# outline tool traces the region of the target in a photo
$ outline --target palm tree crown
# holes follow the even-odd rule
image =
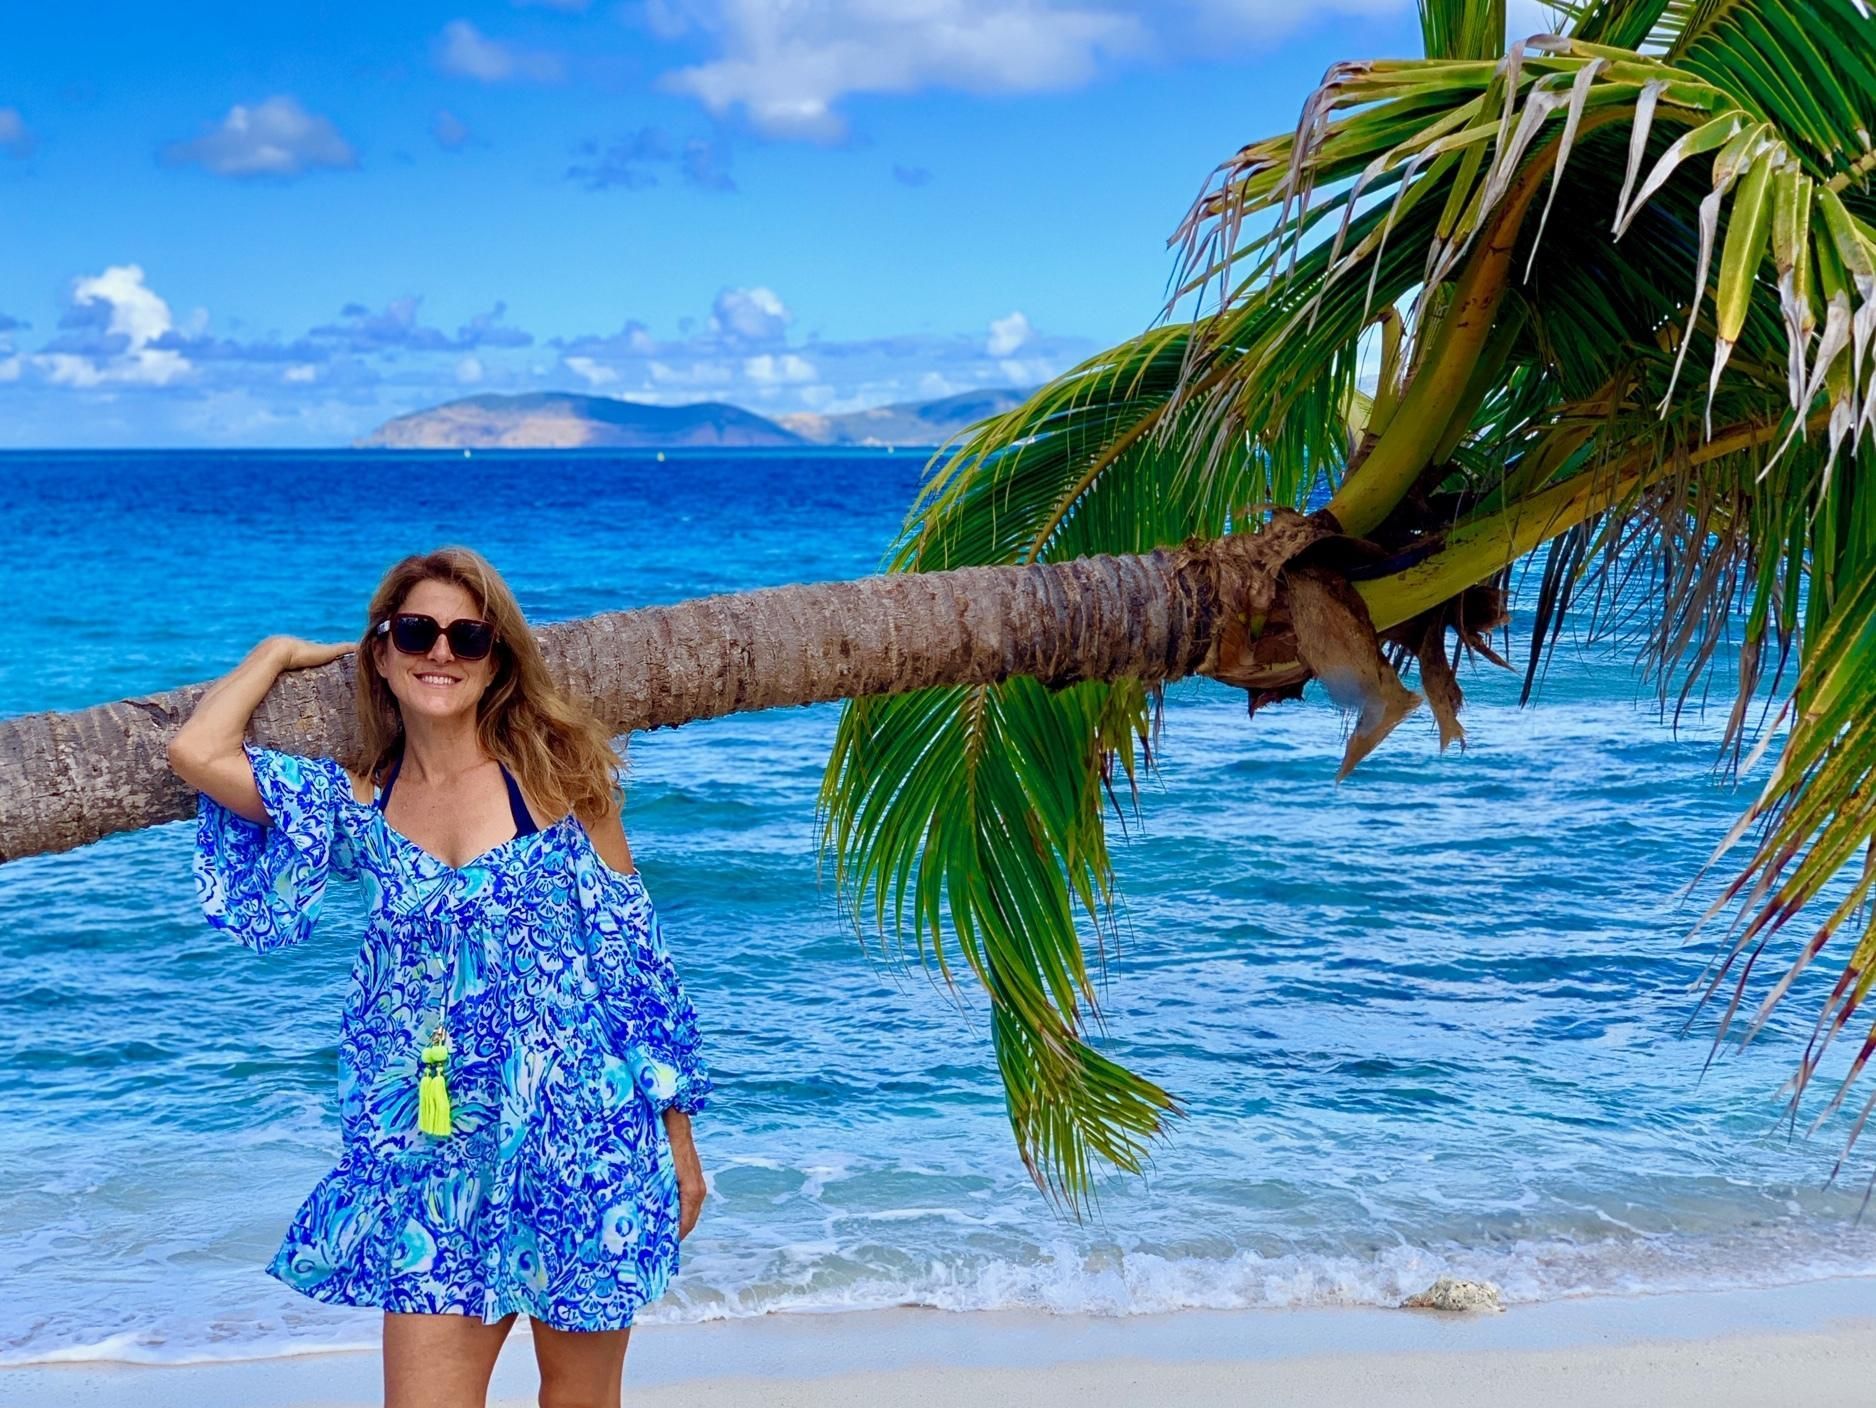
[[[1086,361],[942,452],[886,564],[900,573],[1133,552],[1226,535],[1264,540],[1273,575],[1248,587],[1204,671],[1247,689],[1253,710],[1318,680],[1359,713],[1345,771],[1425,696],[1445,742],[1462,740],[1457,659],[1493,650],[1512,563],[1542,550],[1525,689],[1568,612],[1636,622],[1665,704],[1679,709],[1737,629],[1738,691],[1726,731],[1731,758],[1779,742],[1778,762],[1727,846],[1757,827],[1751,858],[1722,897],[1739,915],[1711,978],[1736,977],[1723,1035],[1763,946],[1856,860],[1865,859],[1751,1019],[1749,1038],[1810,959],[1869,902],[1876,867],[1876,498],[1865,468],[1876,423],[1876,30],[1862,0],[1596,0],[1559,7],[1559,32],[1506,44],[1504,0],[1422,0],[1424,59],[1338,63],[1308,97],[1295,131],[1246,145],[1224,162],[1172,238],[1180,256],[1166,315],[1148,332]],[[823,834],[845,899],[952,977],[955,952],[988,991],[997,1059],[1019,1148],[1039,1183],[1079,1210],[1100,1160],[1133,1171],[1179,1107],[1172,1095],[1089,1044],[1100,1013],[1083,928],[1103,950],[1114,920],[1106,803],[1150,761],[1159,721],[1157,686],[1127,679],[1051,688],[1023,678],[855,700],[845,708],[823,788]],[[1794,1084],[1793,1102],[1876,976],[1876,920],[1867,910]]]

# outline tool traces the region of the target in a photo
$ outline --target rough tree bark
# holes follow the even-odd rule
[[[776,588],[590,617],[546,626],[536,632],[556,680],[620,733],[753,710],[1030,674],[1056,687],[1089,678],[1167,681],[1199,671],[1227,619],[1243,621],[1246,600],[1272,601],[1282,561],[1328,529],[1290,515],[1290,527],[1168,551],[1022,567],[985,567]],[[207,685],[198,684],[69,713],[42,712],[0,720],[0,862],[82,846],[108,835],[192,815],[195,795],[167,767],[165,745]],[[343,753],[353,739],[353,655],[326,666],[282,675],[255,714],[248,735],[258,743],[316,756]],[[1259,675],[1296,676],[1297,653],[1268,636],[1260,642]]]

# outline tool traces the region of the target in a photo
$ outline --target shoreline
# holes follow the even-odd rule
[[[679,1385],[692,1402],[716,1405],[1017,1404],[1041,1408],[1246,1402],[1342,1405],[1349,1394],[1384,1392],[1387,1405],[1617,1404],[1852,1403],[1876,1374],[1876,1277],[1841,1277],[1774,1288],[1581,1298],[1517,1305],[1500,1314],[1462,1314],[1363,1307],[1185,1311],[1115,1317],[1012,1311],[949,1312],[919,1308],[792,1314],[645,1327],[631,1344],[626,1401]],[[0,1408],[136,1404],[144,1408],[334,1408],[378,1402],[380,1369],[376,1350],[328,1350],[257,1359],[158,1365],[90,1361],[0,1368]],[[524,1326],[516,1326],[498,1361],[489,1396],[491,1408],[531,1406],[537,1380]]]

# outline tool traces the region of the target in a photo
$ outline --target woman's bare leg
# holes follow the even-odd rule
[[[630,1329],[599,1331],[562,1331],[541,1325],[537,1320],[529,1325],[541,1377],[540,1408],[620,1408],[623,1371]]]
[[[484,1323],[479,1316],[453,1313],[435,1314],[387,1312],[384,1317],[383,1348],[385,1408],[483,1408],[495,1360],[516,1316],[512,1313],[493,1323]]]

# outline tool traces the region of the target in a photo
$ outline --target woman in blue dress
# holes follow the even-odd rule
[[[545,1404],[618,1405],[629,1328],[637,1308],[665,1291],[706,1189],[689,1123],[713,1086],[695,1022],[622,828],[617,759],[604,726],[556,688],[512,592],[481,556],[452,547],[396,563],[373,595],[362,640],[337,646],[271,636],[205,694],[169,746],[170,767],[199,793],[193,876],[207,921],[264,955],[310,935],[330,881],[362,884],[370,914],[339,1023],[340,1160],[304,1200],[267,1271],[322,1302],[381,1308],[387,1408],[482,1405],[498,1350],[518,1313],[529,1316]],[[357,755],[349,759],[304,756],[245,742],[246,724],[280,671],[319,665],[356,650]]]

